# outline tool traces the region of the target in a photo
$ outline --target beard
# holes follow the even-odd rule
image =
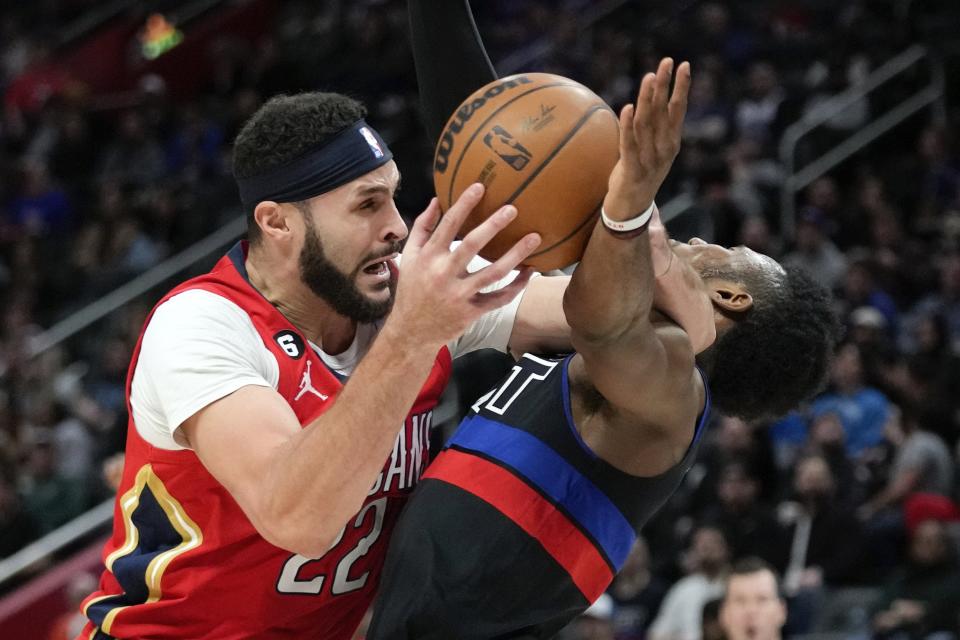
[[[350,274],[344,273],[326,257],[322,244],[309,218],[305,216],[307,223],[304,246],[299,257],[300,277],[312,292],[323,300],[337,313],[360,323],[369,323],[383,318],[389,313],[394,301],[396,285],[395,278],[391,277],[388,283],[390,294],[386,300],[373,300],[360,291],[356,284],[356,280],[361,270],[361,266],[381,256],[386,256],[399,251],[401,243],[396,243],[387,251],[365,257],[357,268]]]

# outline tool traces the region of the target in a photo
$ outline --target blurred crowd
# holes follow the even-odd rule
[[[682,152],[659,202],[686,193],[695,205],[668,226],[676,237],[745,245],[806,269],[833,291],[847,331],[831,370],[829,387],[814,402],[770,425],[715,416],[699,459],[679,493],[651,524],[607,595],[564,635],[570,639],[693,640],[716,638],[717,601],[733,563],[753,555],[777,569],[789,611],[785,630],[789,635],[828,630],[886,638],[922,638],[941,632],[960,637],[960,473],[960,154],[957,109],[924,110],[799,192],[795,227],[781,228],[780,188],[785,177],[777,147],[787,125],[821,111],[828,100],[860,82],[887,59],[927,37],[909,3],[798,1],[627,2],[586,30],[582,26],[599,3],[553,0],[473,1],[478,23],[494,63],[569,75],[594,89],[616,108],[630,100],[641,76],[664,54],[693,62],[693,85]],[[224,34],[208,43],[214,74],[199,94],[173,98],[162,76],[146,74],[130,92],[104,100],[56,69],[55,33],[94,2],[51,0],[4,7],[0,20],[0,176],[0,559],[109,496],[101,463],[123,447],[126,418],[124,383],[129,356],[148,308],[164,291],[159,288],[76,338],[35,356],[29,349],[36,334],[240,215],[229,163],[230,143],[244,119],[272,94],[312,89],[343,90],[365,101],[405,175],[398,205],[407,217],[418,213],[430,196],[430,149],[420,124],[403,0],[330,3],[283,2],[272,27],[254,42]],[[921,69],[854,103],[807,137],[797,149],[798,167],[816,158],[926,83],[929,73]],[[495,379],[501,363],[480,357],[459,366],[461,397],[476,396],[482,370]],[[922,23],[960,23],[960,7],[935,3],[943,13]]]

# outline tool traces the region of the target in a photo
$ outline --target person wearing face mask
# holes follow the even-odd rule
[[[780,505],[781,519],[784,523],[789,547],[789,558],[784,581],[784,592],[790,598],[792,631],[808,632],[813,621],[815,609],[824,588],[849,584],[857,579],[864,560],[860,538],[862,534],[859,521],[846,509],[842,508],[836,497],[836,483],[828,461],[821,454],[815,453],[801,458],[796,465],[793,482],[794,500]]]

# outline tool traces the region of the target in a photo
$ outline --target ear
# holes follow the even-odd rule
[[[724,311],[737,314],[745,312],[749,310],[753,307],[753,299],[750,293],[740,284],[732,281],[721,279],[713,279],[707,284],[710,291],[710,295],[714,305]]]
[[[276,202],[272,201],[262,201],[255,206],[254,215],[254,219],[264,236],[275,237],[289,233],[290,231],[287,208]]]

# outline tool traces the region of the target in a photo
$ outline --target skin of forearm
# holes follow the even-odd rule
[[[598,228],[603,222],[598,222],[586,249],[583,260],[574,273],[564,296],[564,312],[575,338],[597,341],[614,340],[628,330],[636,327],[638,322],[648,322],[653,300],[653,271],[648,233],[628,239],[617,237],[605,229]]]
[[[438,347],[428,343],[418,344],[396,333],[388,320],[378,337],[328,411],[305,427],[277,452],[267,480],[270,501],[267,511],[273,521],[282,521],[296,552],[309,557],[319,557],[326,552],[344,524],[359,510],[393,448],[396,437],[434,364]]]

